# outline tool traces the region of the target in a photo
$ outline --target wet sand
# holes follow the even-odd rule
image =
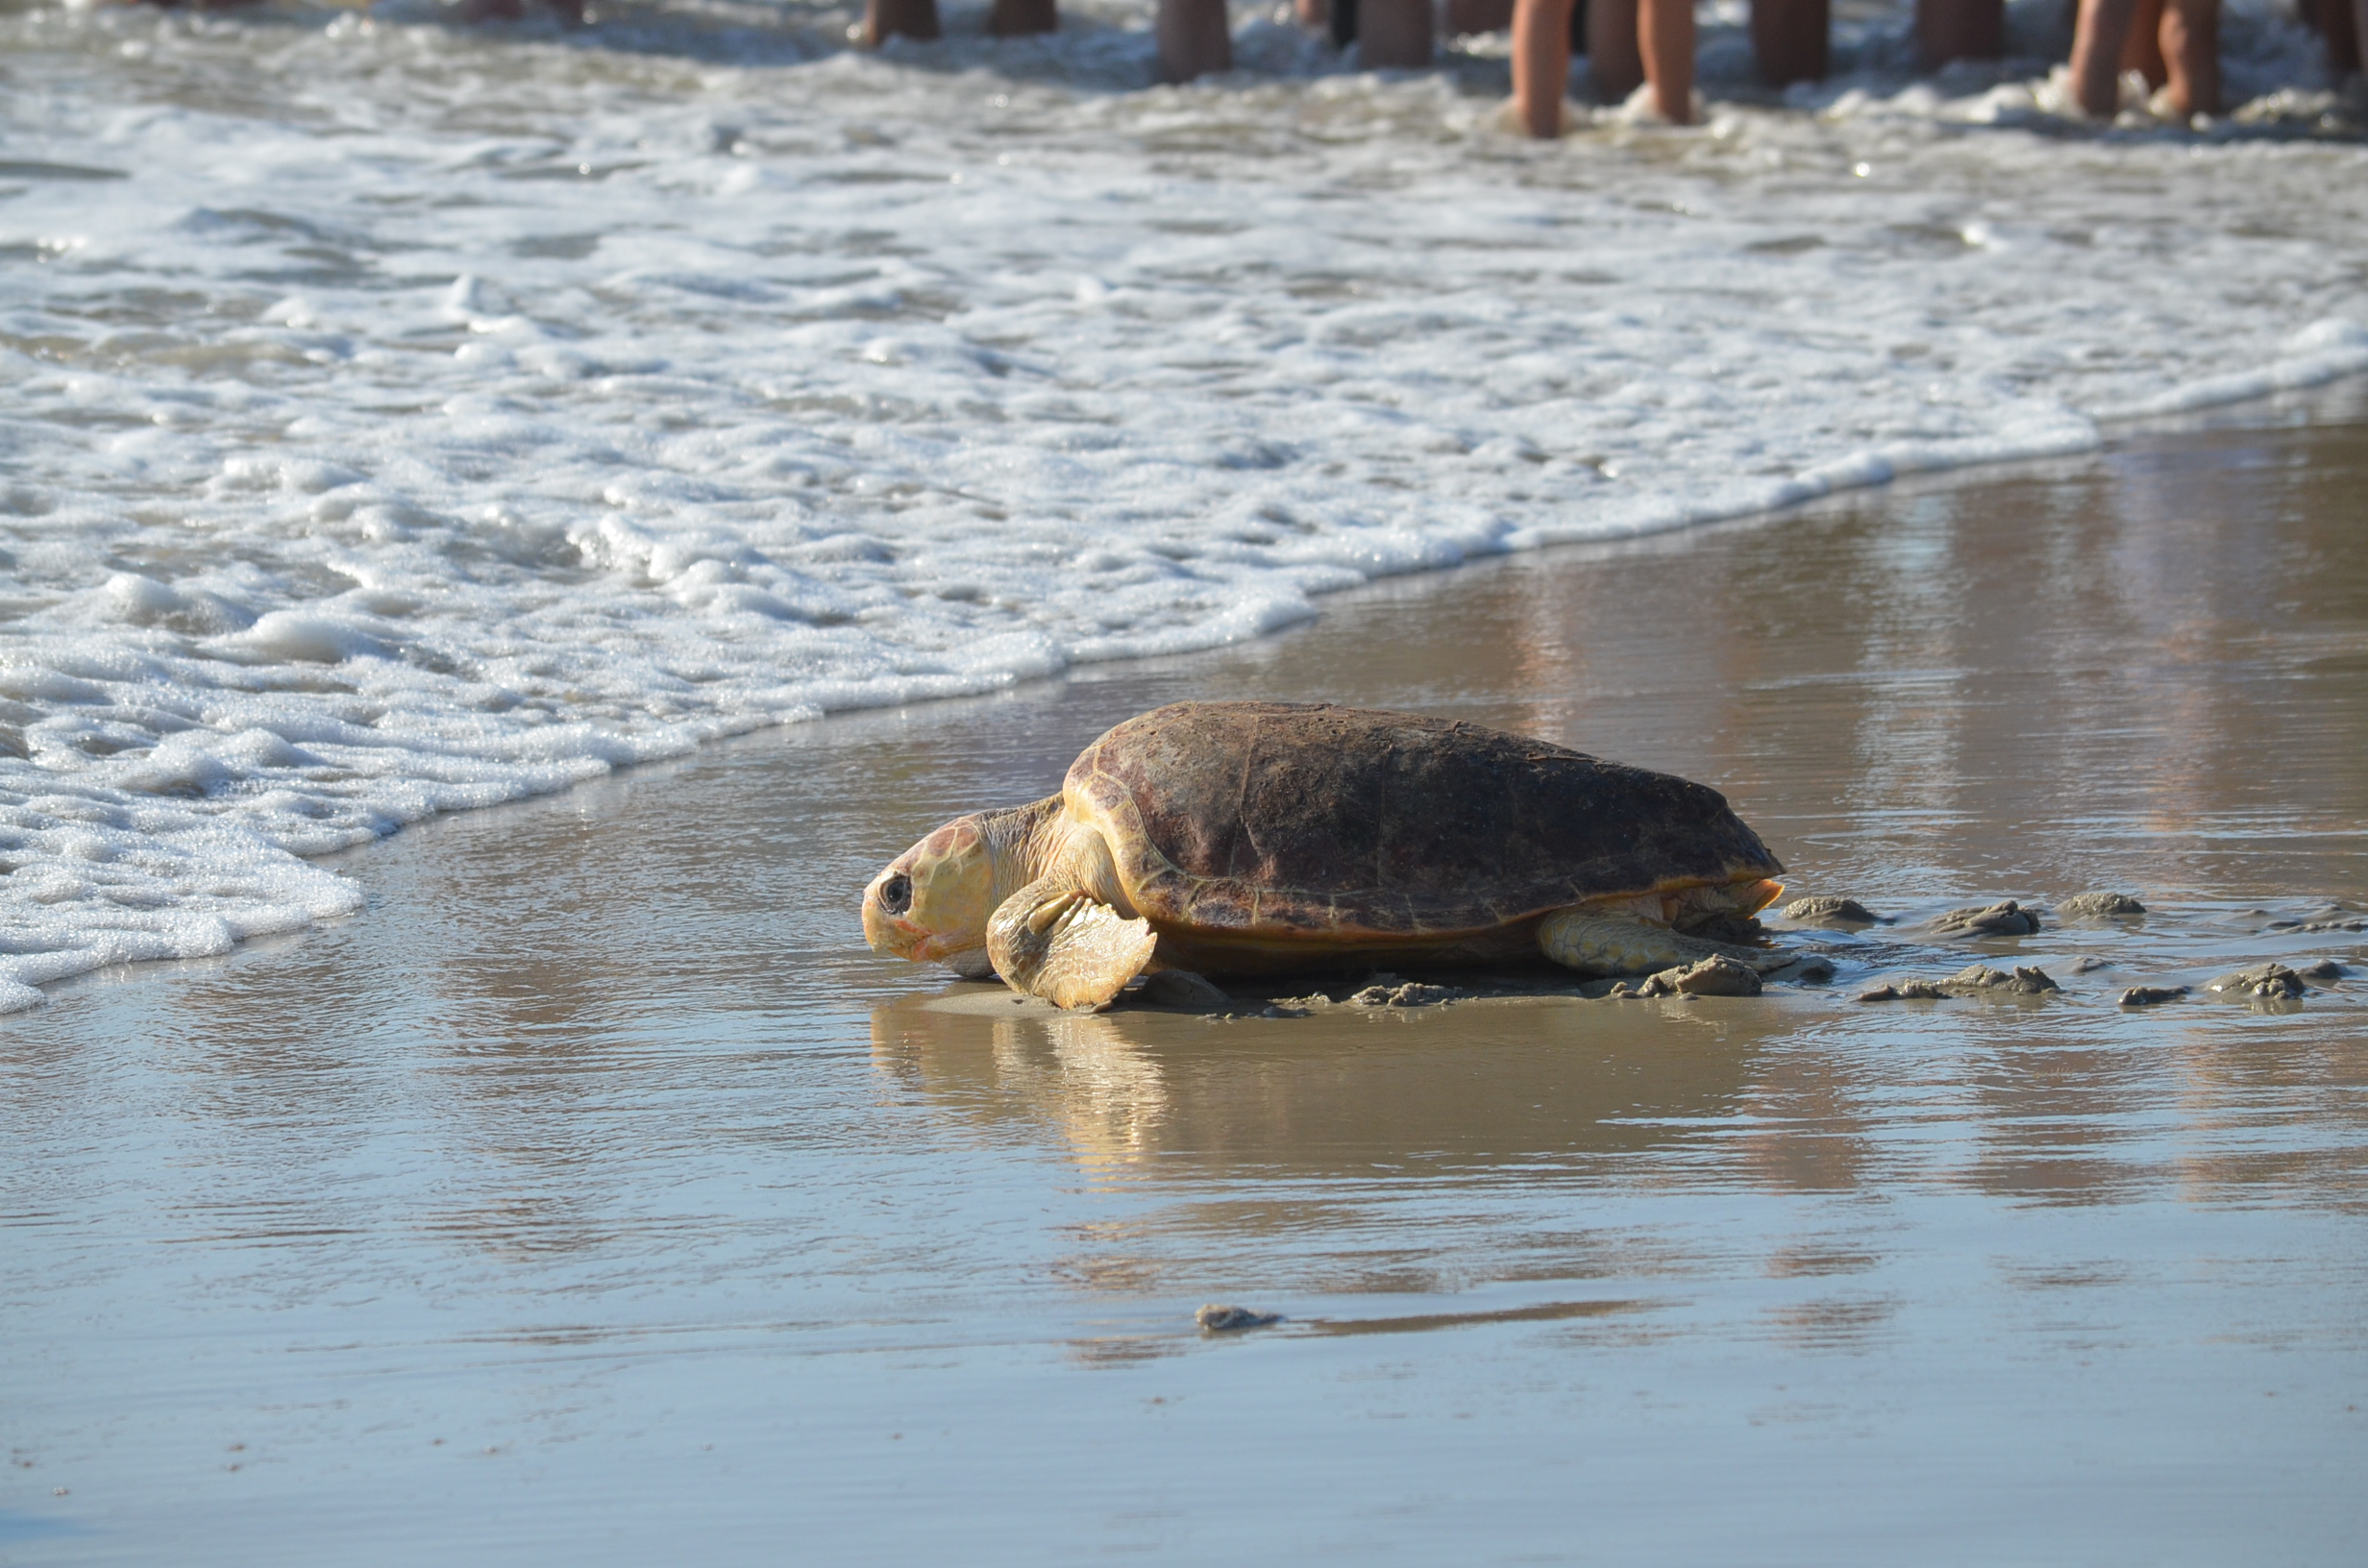
[[[1752,525],[1492,565],[1360,592],[1299,632],[1214,656],[1093,670],[1005,697],[763,734],[551,799],[432,823],[341,861],[373,900],[362,919],[210,962],[94,975],[0,1026],[0,1562],[826,1561],[1068,1562],[1122,1552],[1236,1561],[2348,1562],[2368,1523],[2368,389],[2132,437],[2098,458],[1876,492]],[[1222,1019],[1144,1010],[1068,1017],[868,954],[853,897],[876,866],[953,811],[1034,797],[1107,723],[1175,697],[1257,695],[1405,706],[1500,724],[1714,783],[1788,861],[1794,893],[1854,894],[1894,921],[1862,933],[1804,931],[1840,972],[1755,998],[1606,1002],[1564,995]],[[1921,930],[1941,910],[2010,897],[2043,906],[2094,888],[2136,894],[2149,913],[1965,943]],[[2114,1005],[2129,985],[2188,985],[2266,959],[2352,970],[2298,1002]],[[1862,1004],[1869,985],[1974,964],[2039,966],[2063,986],[2048,997]],[[1192,1313],[1213,1300],[1282,1314],[1272,1328],[1204,1335]]]

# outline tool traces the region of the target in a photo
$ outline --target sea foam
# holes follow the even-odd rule
[[[1837,80],[1779,96],[1752,87],[1733,16],[1706,32],[1707,129],[1658,131],[1607,109],[1551,146],[1498,135],[1502,39],[1468,40],[1434,72],[1373,76],[1262,12],[1236,12],[1243,70],[1192,87],[1151,87],[1147,6],[1075,8],[1057,37],[995,43],[957,7],[944,42],[851,53],[846,11],[707,5],[470,32],[401,0],[367,16],[269,9],[232,18],[45,8],[0,12],[0,1009],[95,965],[204,953],[362,908],[363,887],[310,859],[428,816],[524,797],[732,733],[849,708],[986,691],[1086,662],[1208,648],[1297,623],[1325,592],[1492,553],[1741,515],[1915,471],[2091,448],[2101,422],[2254,396],[2368,370],[2368,303],[2356,263],[2368,195],[2355,106],[2325,91],[2308,38],[2262,12],[2232,12],[2231,75],[2249,104],[2201,132],[2132,112],[2109,132],[2055,112],[2043,59],[1913,80],[1902,16],[1844,27]],[[2020,7],[2017,40],[2044,34],[2053,9]]]

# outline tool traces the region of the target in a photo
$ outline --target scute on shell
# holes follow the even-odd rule
[[[1680,778],[1607,762],[1548,743],[1437,718],[1306,704],[1184,702],[1118,724],[1080,755],[1066,779],[1072,809],[1099,821],[1139,910],[1155,920],[1238,933],[1406,936],[1493,928],[1583,901],[1777,875],[1783,868],[1714,790]]]

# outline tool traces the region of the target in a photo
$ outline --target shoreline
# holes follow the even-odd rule
[[[1713,549],[1722,537],[1752,538],[1854,506],[1899,511],[1939,498],[1977,496],[2004,485],[2036,481],[2086,468],[2110,446],[2060,456],[1905,476],[1898,480],[1813,499],[1785,508],[1650,532],[1469,558],[1451,567],[1380,577],[1325,597],[1326,613],[1263,637],[1187,652],[1081,663],[1047,678],[914,703],[880,704],[736,731],[683,752],[616,769],[557,789],[460,813],[442,812],[369,843],[313,857],[310,863],[354,879],[369,894],[371,865],[424,829],[483,816],[559,804],[587,790],[639,789],[723,748],[859,743],[864,735],[928,734],[937,720],[966,729],[1001,705],[1037,706],[1068,691],[1142,686],[1190,693],[1197,674],[1221,679],[1227,660],[1268,669],[1288,661],[1294,643],[1315,636],[1330,640],[1339,618],[1352,618],[1344,629],[1350,643],[1362,641],[1374,605],[1431,599],[1479,576],[1562,568],[1584,571],[1588,563]],[[2368,423],[2368,379],[2301,397],[2284,397],[2158,418],[2121,436],[2122,445],[2142,449],[2191,434],[2262,434]],[[96,967],[51,984],[64,989],[94,976],[170,973],[170,967],[210,963],[216,954]],[[373,919],[371,908],[337,919],[245,939],[234,949],[297,943]],[[2015,887],[1963,889],[1964,898],[2017,895]],[[1006,802],[977,798],[947,809],[953,812]],[[2044,893],[2065,896],[2085,888],[2056,887]],[[903,846],[882,843],[880,860]],[[1923,902],[1953,896],[1935,891]]]
[[[1514,546],[1467,555],[1445,566],[1384,573],[1316,597],[1307,615],[1283,622],[1252,638],[1237,638],[1173,652],[1073,661],[1045,675],[926,699],[931,707],[1024,692],[1035,684],[1077,678],[1082,672],[1120,671],[1163,660],[1202,658],[1286,634],[1324,616],[1324,608],[1382,585],[1427,581],[1491,564],[1688,536],[1708,530],[1775,527],[1825,504],[1902,490],[1977,488],[2110,452],[2115,445],[2161,439],[2181,432],[2235,429],[2276,430],[2322,422],[2358,421],[2368,409],[2368,376],[2347,369],[2318,374],[2331,359],[2323,355],[2304,380],[2290,380],[2272,391],[2129,416],[2089,443],[2060,451],[1938,468],[1888,464],[1872,454],[1833,466],[1838,478],[1813,490],[1807,477],[1783,481],[1792,499],[1734,513],[1710,512],[1631,532]],[[799,717],[730,724],[683,747],[621,765],[627,771],[678,762],[719,744],[785,727],[815,724],[912,708],[910,700],[886,700]],[[116,955],[48,974],[34,982],[0,973],[0,1017],[45,1005],[49,988],[126,962]],[[452,815],[448,808],[409,821],[366,843],[302,857],[302,864],[320,868]],[[576,790],[620,774],[614,763],[602,771],[470,809],[495,810]],[[317,914],[304,922],[232,935],[233,944],[321,929]],[[137,954],[131,963],[174,963],[212,956],[210,939],[196,953]],[[365,893],[344,893],[353,907],[330,919],[360,918]],[[156,945],[158,938],[133,935],[115,938],[115,947]],[[2355,357],[2368,366],[2368,332]],[[22,963],[6,967],[29,973]]]

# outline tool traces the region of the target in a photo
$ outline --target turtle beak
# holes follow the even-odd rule
[[[992,913],[993,863],[973,818],[963,818],[945,825],[899,856],[866,889],[861,912],[867,941],[876,952],[903,959],[962,967],[965,955],[983,946],[986,922]]]
[[[867,943],[881,955],[928,962],[935,956],[925,951],[931,935],[905,918],[912,908],[912,881],[904,863],[908,856],[889,865],[868,887],[862,900],[861,917]]]

